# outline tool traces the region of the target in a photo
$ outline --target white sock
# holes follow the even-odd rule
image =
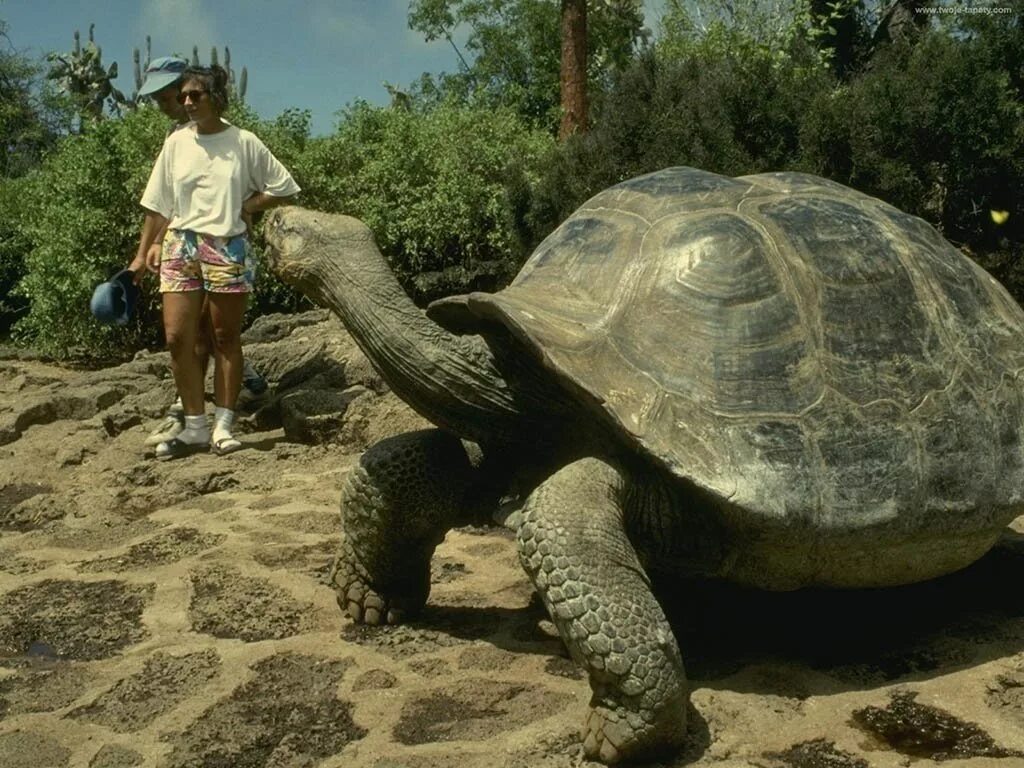
[[[177,439],[189,444],[206,443],[210,442],[210,435],[205,415],[202,414],[198,415],[185,415],[185,429],[177,435]]]
[[[216,443],[223,439],[232,438],[234,433],[232,431],[235,418],[235,414],[233,410],[219,406],[215,408],[213,435],[213,441]]]

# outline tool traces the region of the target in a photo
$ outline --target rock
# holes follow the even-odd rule
[[[57,466],[62,468],[81,464],[87,456],[94,455],[98,446],[105,438],[104,433],[91,429],[83,429],[75,432],[62,441],[56,451],[55,458]],[[136,424],[141,420],[136,414]]]
[[[50,488],[45,490],[24,500],[5,511],[0,518],[0,530],[23,531],[38,529],[53,521],[62,519],[77,508],[74,501],[68,497],[49,493]]]
[[[347,450],[360,451],[379,440],[408,431],[432,428],[431,423],[417,414],[393,393],[389,391],[381,396],[361,398],[351,401],[338,437]]]
[[[297,329],[325,323],[332,317],[327,310],[314,310],[307,312],[287,315],[281,314],[272,314],[259,317],[253,323],[242,335],[243,346],[259,343],[268,343],[280,341],[291,335]]]
[[[76,388],[64,387],[52,394],[39,394],[15,405],[13,414],[5,414],[0,422],[0,445],[6,444],[18,439],[25,430],[32,426],[47,424],[63,419],[80,420],[88,419],[122,399],[126,391],[121,387],[103,384]]]
[[[281,398],[281,421],[286,437],[291,441],[313,444],[321,444],[329,442],[342,432],[344,424],[344,416],[350,404],[358,398],[373,396],[365,386],[357,385],[339,392],[329,389],[304,389],[291,392]]]

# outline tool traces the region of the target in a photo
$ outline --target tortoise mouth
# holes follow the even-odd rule
[[[294,220],[299,210],[291,206],[273,210],[266,218],[263,228],[263,233],[268,245],[268,266],[284,279],[300,276],[302,270],[300,257],[306,248],[306,238]]]

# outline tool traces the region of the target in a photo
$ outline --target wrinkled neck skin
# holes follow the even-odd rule
[[[524,432],[524,420],[542,418],[541,412],[564,400],[554,384],[546,384],[538,366],[524,365],[517,355],[496,355],[479,335],[456,336],[433,322],[407,297],[376,245],[369,229],[356,219],[285,206],[269,215],[264,230],[272,249],[271,265],[280,277],[319,304],[333,310],[392,390],[417,412],[441,428],[481,444],[512,443]]]

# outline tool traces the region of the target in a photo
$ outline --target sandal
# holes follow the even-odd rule
[[[161,443],[170,441],[183,431],[185,427],[184,414],[180,412],[172,414],[170,412],[159,425],[156,429],[147,436],[144,441],[144,445],[149,446],[155,446]]]
[[[211,450],[218,456],[223,456],[235,452],[242,448],[242,443],[232,436],[228,436],[215,440],[211,445]]]
[[[167,460],[181,458],[198,453],[207,451],[209,448],[209,443],[187,443],[177,438],[160,443],[156,448],[155,456],[157,460]]]

